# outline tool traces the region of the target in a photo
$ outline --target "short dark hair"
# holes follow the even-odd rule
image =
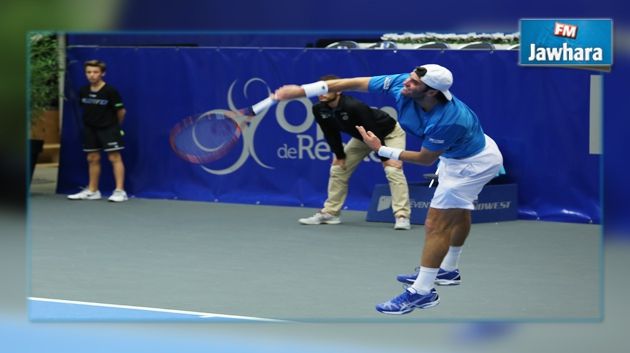
[[[320,80],[325,81],[330,80],[339,79],[339,77],[333,74],[328,74],[320,77]]]
[[[84,62],[84,69],[88,67],[88,66],[93,67],[99,67],[102,73],[106,71],[106,66],[105,62],[99,60],[93,59],[95,60],[89,60]]]
[[[449,101],[443,93],[442,91],[438,91],[438,95],[437,93],[436,98],[440,103],[444,104],[448,102]]]
[[[427,69],[426,68],[421,66],[417,66],[414,70],[414,71],[418,77],[422,77],[423,76],[427,73]]]

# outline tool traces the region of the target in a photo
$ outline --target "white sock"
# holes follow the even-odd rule
[[[434,282],[436,278],[439,268],[430,268],[421,266],[419,273],[414,283],[411,287],[416,290],[417,293],[424,295],[428,294],[434,287]]]
[[[448,251],[440,266],[443,269],[447,271],[452,271],[458,268],[458,263],[462,250],[462,246],[456,247],[450,246]]]

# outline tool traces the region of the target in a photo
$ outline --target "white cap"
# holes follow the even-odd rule
[[[424,83],[434,89],[441,91],[444,95],[449,101],[453,98],[449,90],[453,82],[453,78],[452,74],[449,70],[442,66],[435,64],[428,64],[420,66],[428,71],[419,79]]]

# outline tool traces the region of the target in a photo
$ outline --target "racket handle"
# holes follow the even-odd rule
[[[440,170],[440,166],[441,160],[440,163],[439,161],[435,172],[435,176],[438,176]],[[429,188],[431,188],[435,180],[436,179],[432,178],[429,184]]]
[[[251,109],[254,115],[256,115],[262,111],[270,107],[276,103],[277,101],[270,96],[265,99],[255,104],[251,107]]]

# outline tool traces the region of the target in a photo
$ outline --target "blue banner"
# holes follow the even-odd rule
[[[217,161],[203,165],[190,163],[178,157],[169,144],[169,131],[182,119],[216,109],[232,109],[248,106],[266,97],[269,91],[288,83],[300,84],[318,80],[321,75],[332,73],[342,77],[367,76],[409,71],[419,64],[438,63],[451,69],[455,78],[452,92],[476,111],[487,134],[493,137],[503,152],[507,171],[506,181],[519,184],[519,217],[526,218],[596,223],[600,221],[599,184],[599,157],[588,153],[589,72],[517,66],[517,52],[373,50],[194,48],[103,48],[69,47],[58,192],[70,193],[87,184],[87,165],[81,147],[81,112],[77,100],[78,88],[86,83],[82,62],[96,58],[108,64],[106,81],[120,90],[128,112],[124,126],[126,148],[123,155],[127,171],[126,186],[128,192],[136,197],[315,207],[321,207],[325,199],[331,154],[311,112],[312,100],[304,99],[282,102],[254,119],[243,131],[243,136],[229,154]],[[346,204],[348,209],[367,210],[375,184],[387,183],[382,166],[374,156],[369,156],[350,179],[350,190]],[[371,105],[395,114],[392,97],[365,93],[347,92]],[[410,183],[422,182],[424,173],[433,172],[435,168],[406,164],[405,173]],[[101,192],[110,193],[114,186],[110,164],[103,158]],[[419,141],[408,136],[408,149],[419,149]]]
[[[491,182],[483,188],[475,204],[475,208],[471,213],[471,217],[472,223],[478,223],[497,222],[515,220],[518,218],[518,205],[517,190],[518,188],[516,184],[495,184]],[[374,189],[369,207],[366,216],[366,221],[394,223],[395,221],[391,206],[392,206],[391,192],[388,184],[377,184]],[[419,184],[415,183],[409,185],[411,213],[410,222],[413,224],[424,224],[436,187],[430,187],[429,183]]]

